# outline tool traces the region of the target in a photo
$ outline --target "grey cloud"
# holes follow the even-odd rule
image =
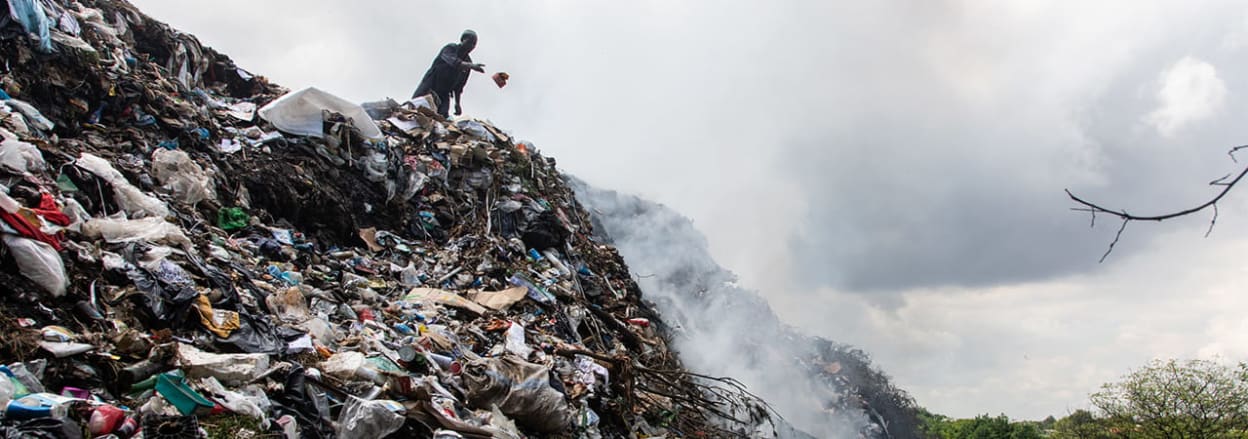
[[[1047,76],[1011,69],[1011,63],[1053,56],[1053,34],[1024,35],[1010,42],[1010,52],[983,47],[975,35],[948,35],[939,27],[895,37],[894,41],[921,50],[932,40],[947,39],[953,50],[938,49],[938,57],[917,63],[854,65],[866,71],[846,74],[856,89],[851,100],[866,103],[843,109],[823,104],[821,115],[829,120],[788,141],[787,150],[796,157],[795,176],[807,189],[808,212],[801,227],[790,237],[806,287],[825,285],[864,292],[938,286],[985,286],[1041,280],[1094,270],[1117,225],[1104,217],[1098,230],[1087,231],[1088,218],[1070,212],[1062,189],[1068,187],[1082,195],[1141,213],[1198,204],[1209,191],[1202,184],[1234,168],[1223,152],[1243,140],[1240,125],[1230,116],[1244,109],[1238,103],[1170,139],[1158,134],[1143,119],[1156,108],[1157,75],[1199,47],[1195,56],[1210,58],[1234,94],[1245,82],[1232,78],[1244,63],[1228,59],[1218,47],[1225,33],[1170,35],[1163,41],[1144,41],[1121,60],[1069,59],[1086,63]],[[1242,8],[1214,9],[1197,18],[1219,28],[1242,23]],[[1114,257],[1129,256],[1151,238],[1136,224]],[[957,32],[971,33],[992,17],[982,16],[959,22]],[[1098,79],[1079,72],[1089,67],[1108,70]],[[945,62],[957,62],[958,75],[947,77]],[[904,78],[889,75],[897,68],[906,68]],[[1004,29],[1000,37],[1008,40],[1016,34]],[[982,57],[993,64],[983,73]],[[989,89],[980,96],[975,87]]]

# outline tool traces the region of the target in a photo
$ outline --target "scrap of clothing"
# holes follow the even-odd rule
[[[32,208],[21,207],[11,212],[5,209],[0,209],[0,219],[20,235],[29,238],[44,242],[50,245],[55,249],[59,251],[63,249],[59,236],[44,233],[39,226],[43,220],[62,226],[70,225],[70,219],[58,208],[54,199],[50,194],[43,193],[38,208]]]

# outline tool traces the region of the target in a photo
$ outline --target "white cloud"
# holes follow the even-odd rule
[[[778,314],[788,322],[862,346],[869,346],[874,358],[924,405],[955,416],[1002,413],[1032,419],[1063,415],[1074,409],[1087,408],[1088,393],[1154,358],[1218,358],[1232,362],[1244,360],[1248,353],[1248,321],[1241,312],[1248,304],[1241,282],[1248,270],[1240,261],[1248,249],[1248,238],[1231,230],[1248,224],[1248,218],[1235,218],[1219,239],[1200,240],[1200,224],[1175,230],[1137,225],[1134,234],[1124,235],[1124,245],[1138,244],[1142,234],[1160,234],[1156,251],[1110,261],[1101,272],[1027,284],[989,288],[916,289],[902,294],[902,305],[884,310],[859,295],[829,290],[803,297],[791,295],[772,302]]]
[[[1214,66],[1204,61],[1190,57],[1184,57],[1161,74],[1159,88],[1156,95],[1159,107],[1147,116],[1146,120],[1155,127],[1160,134],[1170,137],[1189,124],[1209,118],[1219,111],[1224,105],[1227,95],[1227,88]]]

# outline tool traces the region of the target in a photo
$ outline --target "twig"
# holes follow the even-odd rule
[[[1112,251],[1118,242],[1120,238],[1122,233],[1130,219],[1126,217],[1124,217],[1121,225],[1115,236],[1114,240],[1110,243],[1107,250],[1100,259],[1097,263],[1102,263],[1108,256]],[[1125,211],[1122,215],[1126,215]]]
[[[1234,162],[1238,163],[1234,155],[1235,152],[1241,149],[1248,148],[1248,145],[1240,145],[1242,146],[1238,146],[1234,147],[1228,151],[1228,154]]]
[[[1218,215],[1218,209],[1216,204],[1213,205],[1214,213],[1212,218],[1208,229],[1205,235],[1205,239],[1210,235],[1216,222]]]
[[[1225,186],[1229,184],[1224,181],[1232,175],[1228,174],[1218,179],[1214,180],[1209,183],[1209,185],[1221,186]]]
[[[743,383],[731,377],[717,377],[676,369],[656,369],[632,363],[629,357],[605,355],[580,349],[561,348],[555,350],[555,354],[567,357],[583,355],[609,363],[622,370],[630,370],[636,374],[629,377],[634,380],[645,377],[666,385],[680,394],[662,390],[637,382],[634,388],[647,392],[667,397],[690,408],[706,412],[725,420],[743,425],[749,425],[749,421],[741,419],[732,413],[742,409],[764,410],[771,416],[783,419],[778,412],[763,399],[748,391]],[[717,383],[717,385],[700,382],[696,379]],[[726,411],[719,408],[726,405],[730,409]],[[682,381],[689,384],[680,385]]]

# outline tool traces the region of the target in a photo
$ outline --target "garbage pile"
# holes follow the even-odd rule
[[[8,335],[0,345],[0,435],[7,437],[230,437],[341,438],[707,437],[750,436],[769,425],[771,411],[731,379],[702,377],[685,370],[669,347],[670,331],[647,302],[615,249],[592,239],[593,227],[550,157],[483,120],[441,118],[424,98],[356,104],[315,88],[290,92],[236,66],[222,55],[117,0],[10,0],[0,26],[0,52],[6,60],[0,78],[0,327]]]

